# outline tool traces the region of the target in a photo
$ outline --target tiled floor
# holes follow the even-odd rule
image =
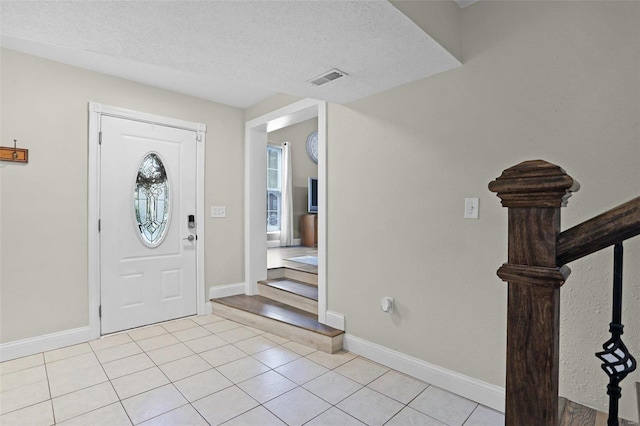
[[[0,425],[11,425],[146,425],[363,425],[500,425],[504,423],[502,414],[347,352],[331,355],[213,315],[207,315],[169,322],[112,336],[95,341],[5,362],[0,364]]]

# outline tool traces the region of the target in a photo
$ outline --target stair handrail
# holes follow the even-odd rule
[[[557,264],[562,265],[566,264],[630,238],[640,235],[640,197],[637,197],[593,218],[560,233],[557,240]]]
[[[560,289],[570,274],[567,263],[615,244],[620,257],[617,262],[621,274],[622,241],[640,234],[640,197],[634,199],[561,233],[560,229],[561,207],[565,207],[571,194],[579,190],[580,185],[560,167],[542,160],[524,161],[504,171],[501,175],[489,184],[489,189],[500,198],[503,206],[508,208],[508,262],[498,269],[498,276],[508,283],[507,338],[505,422],[506,426],[534,425],[539,426],[558,426],[558,413]],[[615,324],[615,318],[610,329],[622,335],[622,324]],[[618,288],[614,278],[614,292],[621,292],[621,275]]]

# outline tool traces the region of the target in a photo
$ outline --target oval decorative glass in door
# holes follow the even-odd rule
[[[167,229],[170,205],[168,180],[164,164],[158,155],[154,153],[149,153],[142,160],[139,167],[135,184],[134,199],[134,209],[139,233],[144,244],[150,247],[156,247],[161,243]]]

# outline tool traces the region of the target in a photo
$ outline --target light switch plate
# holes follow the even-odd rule
[[[211,217],[214,218],[225,218],[226,216],[226,207],[224,206],[211,206]]]
[[[477,198],[465,198],[465,212],[464,217],[466,218],[473,219],[477,219],[478,217],[479,203],[479,199]]]

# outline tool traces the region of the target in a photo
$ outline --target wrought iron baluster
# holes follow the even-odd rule
[[[603,346],[604,351],[596,353],[596,356],[602,360],[603,364],[601,367],[609,377],[610,381],[607,387],[607,393],[609,396],[609,409],[608,426],[618,426],[618,404],[621,394],[620,382],[631,372],[635,370],[636,366],[636,361],[630,353],[622,341],[621,336],[623,334],[622,315],[622,280],[623,258],[623,247],[621,242],[614,245],[614,266],[613,299],[612,320],[609,331],[613,336]]]

